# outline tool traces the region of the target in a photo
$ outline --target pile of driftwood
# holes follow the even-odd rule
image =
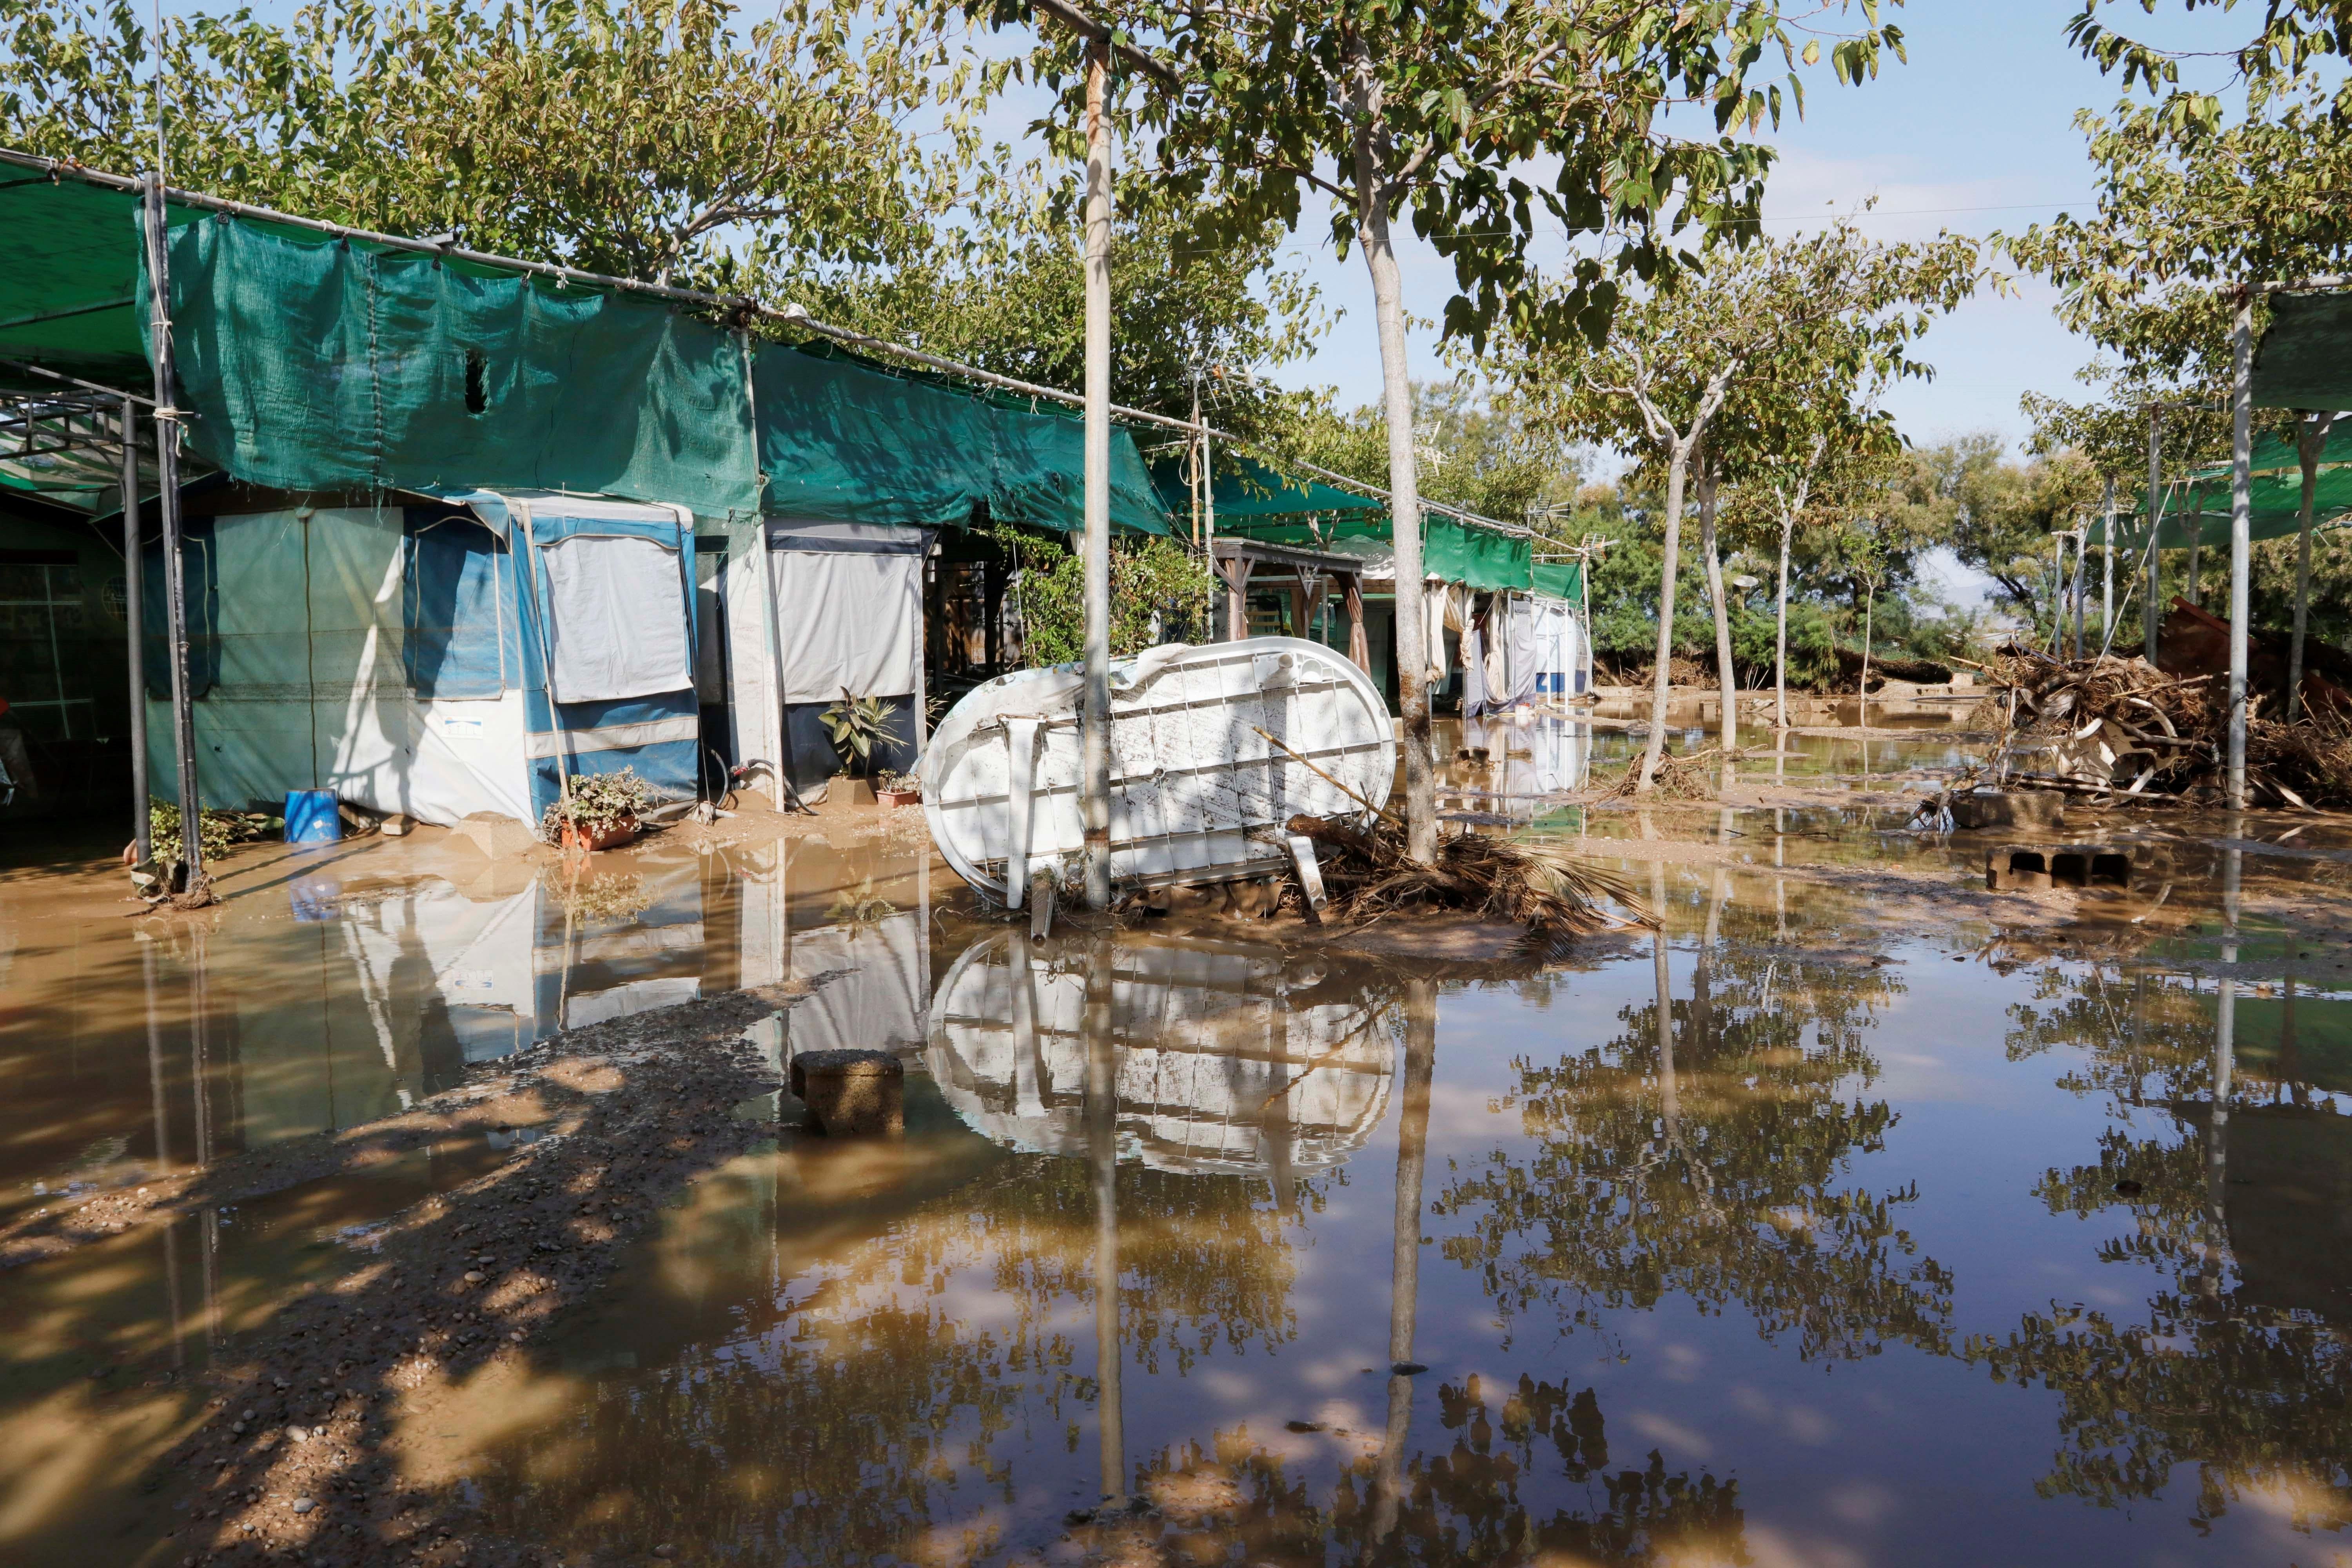
[[[2140,658],[2108,655],[2069,662],[2014,647],[1990,669],[2003,725],[1995,760],[1995,777],[2006,786],[2061,790],[2103,803],[2219,804],[2228,760],[2227,677],[2210,673],[2167,673]],[[2258,690],[2250,695],[2247,749],[2248,796],[2256,805],[2352,806],[2352,723],[2330,708],[2288,724],[2271,713],[2272,699]]]
[[[1538,956],[1558,956],[1576,936],[1622,927],[1628,921],[1608,912],[1611,900],[1624,909],[1633,925],[1655,926],[1656,919],[1629,881],[1555,845],[1471,833],[1440,838],[1433,865],[1417,864],[1407,856],[1404,828],[1391,814],[1382,812],[1368,829],[1351,820],[1297,816],[1289,820],[1288,830],[1315,841],[1323,885],[1331,900],[1326,915],[1360,922],[1413,910],[1449,909],[1527,927],[1526,950]]]

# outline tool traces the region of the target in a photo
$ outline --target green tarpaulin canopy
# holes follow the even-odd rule
[[[1287,474],[1246,455],[1218,458],[1213,497],[1217,531],[1261,537],[1259,525],[1276,520],[1301,522],[1309,516],[1330,521],[1377,522],[1385,537],[1387,503],[1308,478]],[[1154,463],[1151,476],[1170,512],[1188,517],[1192,501],[1182,458],[1171,458]],[[1326,528],[1321,537],[1343,537]]]
[[[1075,532],[1084,528],[1084,425],[1073,411],[974,395],[926,377],[891,371],[825,344],[803,350],[764,349],[756,361],[755,382],[762,463],[769,479],[766,511],[780,517],[925,526],[965,526],[972,521],[975,503],[986,503],[990,519]],[[1115,527],[1149,533],[1168,533],[1169,519],[1130,434],[1114,427],[1111,444],[1111,519]]]
[[[249,484],[298,490],[559,489],[687,506],[703,516],[770,514],[921,525],[969,524],[978,501],[995,518],[1072,531],[1083,526],[1083,424],[1076,415],[886,369],[832,349],[761,348],[749,376],[740,336],[671,304],[625,290],[565,286],[524,271],[340,237],[292,225],[173,205],[169,210],[173,337],[193,454]],[[0,174],[0,353],[137,393],[152,385],[139,195],[88,180],[28,172]],[[1167,532],[1167,516],[1130,435],[1113,431],[1112,521],[1128,530]]]
[[[743,351],[735,335],[659,303],[553,284],[533,277],[222,216],[174,227],[169,252],[174,344],[193,447],[237,479],[284,489],[550,489],[686,505],[703,516],[752,515],[758,496]]]
[[[0,165],[0,357],[32,361],[121,389],[144,393],[152,384],[135,295],[142,270],[135,220],[140,200],[132,192]],[[169,214],[173,226],[196,222],[198,214],[174,207]]]
[[[1532,592],[1572,603],[1581,599],[1583,565],[1580,562],[1553,563],[1538,563],[1531,564]]]
[[[1449,519],[1430,515],[1423,522],[1423,563],[1425,574],[1482,590],[1527,589],[1532,587],[1532,540],[1469,527]]]

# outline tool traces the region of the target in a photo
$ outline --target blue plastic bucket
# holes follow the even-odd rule
[[[334,842],[341,838],[341,824],[337,798],[332,790],[289,791],[285,801],[285,841],[295,844]]]

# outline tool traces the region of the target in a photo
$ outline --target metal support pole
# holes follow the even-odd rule
[[[2246,761],[2250,557],[2252,416],[2251,370],[2252,353],[2252,289],[2240,290],[2232,326],[2232,457],[2229,658],[2229,741],[2226,801],[2231,809],[2242,810],[2246,805]]]
[[[2114,480],[2110,479],[2106,481],[2104,500],[2103,562],[2101,641],[2103,651],[2112,644],[2114,629],[2114,573],[2116,515]]]
[[[1110,906],[1109,713],[1109,486],[1111,166],[1106,103],[1109,41],[1096,37],[1087,48],[1087,181],[1085,204],[1084,637],[1081,806],[1085,843],[1085,886],[1089,909],[1103,911]]]
[[[2146,598],[2143,605],[2144,657],[2152,667],[2157,664],[2160,640],[2161,608],[2159,535],[2161,503],[2160,412],[2152,405],[2148,412],[2147,517],[2148,531]]]
[[[124,609],[127,623],[126,647],[129,704],[128,725],[132,787],[133,843],[136,863],[143,866],[152,860],[150,792],[143,656],[143,573],[140,522],[140,503],[138,418],[133,400],[127,396],[121,402],[121,417],[122,442],[121,468],[123,554],[126,578]]]
[[[181,816],[181,841],[188,891],[198,892],[204,877],[200,797],[189,690],[185,581],[177,478],[178,411],[174,404],[174,374],[169,305],[170,295],[165,204],[161,175],[150,173],[144,179],[143,211],[147,263],[152,299],[151,345],[155,401],[158,501],[162,525],[177,797]]]
[[[2079,525],[2074,532],[2074,565],[2073,582],[2073,658],[2078,661],[2083,658],[2085,613],[2085,564],[2087,525]]]

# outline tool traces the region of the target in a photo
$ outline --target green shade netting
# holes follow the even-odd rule
[[[2270,298],[2271,321],[2257,349],[2252,374],[2253,400],[2258,406],[2335,411],[2352,408],[2352,293],[2274,293]]]
[[[1386,503],[1308,478],[1287,474],[1248,456],[1227,456],[1217,458],[1213,500],[1218,531],[1264,537],[1257,526],[1263,521],[1318,516],[1355,523],[1378,522],[1385,536]],[[1152,465],[1153,481],[1170,511],[1189,516],[1192,501],[1182,458],[1169,458]],[[1349,536],[1326,527],[1320,538]]]
[[[975,503],[986,502],[990,518],[1071,532],[1084,529],[1084,425],[1077,415],[972,394],[919,376],[900,374],[823,344],[804,349],[769,349],[757,356],[754,376],[762,463],[770,480],[765,510],[779,517],[934,527],[970,525]],[[1111,518],[1114,527],[1160,535],[1170,531],[1170,521],[1130,434],[1116,427],[1111,433]]]
[[[128,391],[145,393],[152,387],[137,297],[142,267],[137,195],[78,180],[0,169],[0,356],[36,363]],[[173,207],[168,220],[175,230],[197,221],[197,215]]]
[[[2273,433],[2263,433],[2256,441],[2251,456],[2251,469],[2256,476],[2283,473],[2300,479],[2300,458],[2294,443]],[[2318,459],[2323,467],[2352,462],[2352,418],[2334,423]],[[2195,472],[2200,480],[2229,483],[2232,465],[2226,461],[2205,466]]]
[[[1469,527],[1443,517],[1425,517],[1423,528],[1423,574],[1486,591],[1530,588],[1532,582],[1532,540]]]
[[[217,216],[172,228],[169,262],[182,400],[194,415],[188,437],[198,453],[242,481],[284,489],[549,489],[684,505],[703,515],[753,514],[758,497],[742,351],[735,336],[654,302],[568,288],[507,271]]]
[[[2231,531],[2230,479],[2227,471],[2193,484],[2168,486],[2164,498],[2160,549],[2186,549],[2193,542],[2227,549]],[[2299,471],[2294,470],[2256,475],[2250,483],[2251,539],[2258,541],[2293,535],[2300,530],[2301,482]],[[2321,470],[2315,493],[2315,527],[2328,527],[2352,513],[2352,466]],[[2139,496],[2129,497],[2130,511],[2116,518],[2116,542],[2123,548],[2144,549],[2146,535]],[[2095,546],[2106,542],[2103,518],[2091,524],[2090,542]]]
[[[1563,563],[1534,563],[1531,567],[1532,578],[1531,592],[1558,599],[1573,602],[1580,599],[1582,587],[1582,563],[1576,562]]]

